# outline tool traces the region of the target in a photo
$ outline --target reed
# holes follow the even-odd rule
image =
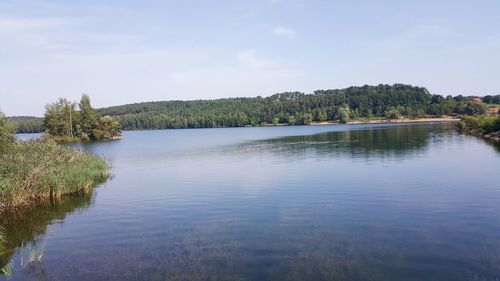
[[[70,147],[58,145],[54,141],[46,140],[36,140],[24,142],[16,142],[6,151],[0,155],[0,211],[8,211],[36,204],[44,200],[56,200],[65,194],[87,192],[94,186],[108,177],[108,167],[104,160],[97,156]]]

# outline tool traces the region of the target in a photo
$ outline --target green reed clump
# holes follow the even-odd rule
[[[60,198],[62,195],[90,190],[96,184],[108,177],[108,167],[104,160],[97,156],[77,150],[73,148],[59,145],[49,140],[36,140],[24,142],[16,142],[0,155],[0,209],[8,210],[31,205],[43,200]]]

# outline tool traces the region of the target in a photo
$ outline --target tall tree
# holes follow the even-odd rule
[[[60,98],[57,102],[50,104],[46,105],[46,111],[44,117],[44,126],[50,135],[65,137],[74,137],[78,117],[75,108],[75,103],[71,102],[64,98]]]
[[[80,134],[82,139],[87,139],[94,138],[93,131],[98,125],[98,119],[96,111],[92,108],[90,98],[87,94],[83,94],[80,101],[78,105],[79,107],[79,120]]]
[[[344,105],[338,109],[337,115],[340,122],[341,123],[346,123],[350,121],[350,109],[348,105]]]

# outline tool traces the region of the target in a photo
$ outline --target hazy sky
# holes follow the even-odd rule
[[[406,83],[427,87],[434,94],[500,94],[500,1],[424,1],[324,1],[278,0],[230,1],[62,0],[58,1],[30,0],[0,0],[0,109],[8,115],[42,115],[45,104],[63,96],[76,101],[83,93],[89,94],[96,107],[144,101],[179,99],[203,99],[224,97],[270,95],[277,92],[295,90],[310,92],[316,89],[340,88],[352,85]]]

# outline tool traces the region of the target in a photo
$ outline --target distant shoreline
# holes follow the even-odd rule
[[[445,117],[440,118],[418,118],[414,119],[410,118],[388,119],[370,120],[356,120],[344,123],[348,125],[373,124],[387,124],[410,123],[417,123],[440,122],[459,122],[461,118]],[[334,125],[338,125],[343,124],[338,121],[326,121],[324,122],[313,122],[310,124],[305,126],[319,126]],[[220,127],[223,128],[233,128],[256,127],[274,127],[297,126],[303,126],[305,125],[297,125],[281,124],[277,125],[267,124],[268,125],[253,126],[231,127]],[[174,130],[172,129],[136,129],[132,130],[122,130],[127,131],[162,130]],[[211,128],[178,128],[183,130],[186,129],[213,129]],[[123,136],[115,137],[111,140],[119,140],[123,138]],[[16,133],[19,134],[42,134],[40,133]]]
[[[380,124],[403,123],[416,123],[439,122],[459,122],[461,118],[445,117],[439,118],[414,118],[416,119],[410,118],[389,119],[371,120],[356,120],[344,123],[348,125],[363,124]],[[315,122],[311,123],[312,126],[335,125],[341,124],[337,121],[327,121],[325,122]]]

